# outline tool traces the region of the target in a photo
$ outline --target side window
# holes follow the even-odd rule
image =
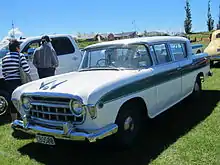
[[[40,40],[33,40],[35,41],[31,41],[27,46],[26,44],[25,48],[20,52],[24,54],[27,59],[32,60],[33,58],[33,54],[35,49],[39,47],[40,47]]]
[[[220,38],[220,34],[219,32],[216,36],[216,38]]]
[[[185,49],[185,44],[181,43],[172,43],[171,45],[170,43],[171,52],[174,57],[176,61],[180,61],[188,57],[187,56]]]
[[[31,49],[35,49],[39,47],[40,47],[40,40],[36,40],[32,41],[27,45],[25,47],[22,51],[21,53],[26,54],[28,54],[28,50]]]
[[[171,61],[172,61],[172,60],[169,54],[168,53],[167,49],[165,44],[157,44],[159,45],[154,45],[154,50],[156,55],[157,61],[158,59],[158,64],[162,64],[167,63]]]
[[[64,37],[60,37],[56,38],[52,38],[52,44],[58,56],[61,55],[70,54],[75,52],[75,49],[73,45],[69,39],[70,38]]]
[[[136,55],[135,55],[138,60],[139,66],[140,67],[148,67],[152,66],[152,60],[149,53],[148,48],[147,50],[146,46],[142,45],[137,45],[136,50]]]

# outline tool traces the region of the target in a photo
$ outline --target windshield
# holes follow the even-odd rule
[[[151,66],[152,65],[152,61],[149,54],[147,47],[145,45],[133,44],[131,45],[127,45],[107,46],[99,48],[95,48],[84,50],[84,55],[83,59],[79,68],[79,70],[102,69],[134,69],[147,68]]]

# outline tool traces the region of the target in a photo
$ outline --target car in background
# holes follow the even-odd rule
[[[59,65],[57,69],[55,74],[57,75],[74,71],[76,71],[81,61],[82,55],[82,53],[78,47],[76,43],[74,38],[70,35],[62,34],[56,34],[54,35],[49,35],[49,36],[52,40],[51,42],[56,52],[58,57]],[[22,40],[18,40],[21,42],[20,49],[22,54],[23,53],[27,59],[28,63],[30,67],[30,73],[32,80],[36,80],[39,79],[38,75],[37,70],[33,64],[33,53],[35,49],[41,45],[40,43],[41,41],[41,36],[38,36],[34,37],[30,37]],[[0,115],[6,112],[7,111],[8,103],[9,99],[8,101],[9,96],[7,91],[7,87],[3,78],[2,71],[2,66],[1,62],[2,62],[1,58],[3,58],[9,50],[8,45],[9,41],[5,41],[4,43],[1,43],[0,48],[0,101]]]
[[[211,65],[213,65],[215,61],[220,61],[220,30],[217,30],[213,32],[211,37],[211,41],[207,47],[204,51],[206,53],[208,53],[210,59]]]

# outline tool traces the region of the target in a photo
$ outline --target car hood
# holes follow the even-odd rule
[[[22,93],[43,93],[47,93],[68,94],[73,95],[81,98],[84,103],[89,103],[88,99],[94,94],[92,93],[96,93],[96,99],[92,101],[93,100],[89,101],[92,102],[97,101],[98,97],[99,97],[106,92],[108,92],[115,88],[116,88],[117,85],[127,82],[128,79],[131,79],[131,77],[136,76],[139,71],[137,70],[123,70],[119,71],[105,70],[100,70],[98,71],[93,71],[73,72],[69,73],[51,77],[38,80],[32,82],[21,86],[17,88],[13,94],[13,97],[19,98]]]

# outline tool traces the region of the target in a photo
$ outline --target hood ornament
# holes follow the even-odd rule
[[[57,80],[53,80],[53,81],[46,83],[42,82],[39,89],[45,90],[50,89],[51,90],[55,88],[59,85],[67,81],[68,80],[65,80],[57,83],[56,84]]]

